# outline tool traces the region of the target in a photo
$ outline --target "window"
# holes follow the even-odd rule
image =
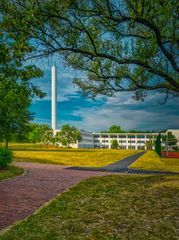
[[[128,135],[128,138],[135,138],[135,135]]]
[[[119,140],[119,144],[122,143],[126,143],[126,141],[124,140]]]
[[[137,138],[145,138],[145,135],[138,135]]]
[[[119,135],[119,138],[126,138],[126,135]]]
[[[134,145],[130,145],[129,147],[128,145],[128,149],[135,149],[135,146]]]
[[[117,135],[109,135],[110,138],[117,138]]]
[[[120,149],[126,149],[126,146],[119,146]]]
[[[142,140],[138,140],[137,143],[144,143],[146,142]]]
[[[138,146],[137,149],[142,150],[146,148],[143,146]]]
[[[129,140],[128,143],[135,143],[135,141],[133,140]]]
[[[94,148],[100,148],[100,145],[94,145]]]
[[[99,138],[101,136],[97,135],[94,135],[94,138]]]
[[[146,138],[150,139],[154,137],[152,135],[148,135],[147,134]]]
[[[105,149],[110,147],[108,146],[110,145],[102,145],[102,148],[106,148]]]
[[[108,138],[108,135],[101,135],[101,138]]]

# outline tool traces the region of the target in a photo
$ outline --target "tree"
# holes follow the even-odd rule
[[[117,125],[113,125],[109,128],[108,132],[111,133],[119,133],[124,132],[121,128],[121,126]]]
[[[110,128],[104,131],[101,131],[101,133],[119,133],[126,132],[120,128],[122,127],[118,125],[117,125],[112,125]]]
[[[50,143],[54,145],[55,145],[58,140],[56,135],[52,129],[45,131],[43,135],[42,140],[43,143],[48,143],[46,144]]]
[[[23,88],[19,86],[19,89],[15,88],[16,89],[11,89],[7,91],[3,91],[1,87],[0,94],[0,130],[1,140],[5,140],[6,144],[6,147],[8,147],[8,142],[17,135],[23,134],[26,129],[27,123],[33,118],[28,110],[30,103],[30,102],[28,98],[24,97],[25,92]],[[0,84],[2,87],[2,81]],[[11,84],[11,86],[13,85],[15,84]]]
[[[48,125],[44,124],[39,124],[31,123],[30,126],[30,130],[28,136],[28,138],[29,142],[34,143],[47,142],[45,141],[50,140],[51,137],[50,136],[52,135],[50,129]],[[46,133],[48,132],[50,131],[50,135]]]
[[[162,152],[161,141],[161,135],[160,132],[156,139],[155,144],[155,150],[157,154],[161,157],[161,152],[162,154],[161,150]]]
[[[118,149],[119,147],[118,141],[116,140],[112,140],[111,143],[111,148],[114,149]]]
[[[32,50],[29,45],[28,41],[22,40],[24,36],[20,35],[16,36],[12,33],[11,34],[4,31],[4,25],[0,23],[0,88],[0,132],[1,140],[6,142],[6,147],[8,147],[8,142],[14,138],[22,136],[27,130],[28,125],[29,121],[33,119],[33,114],[29,112],[29,107],[34,96],[43,97],[44,95],[42,91],[38,88],[34,86],[30,80],[37,78],[42,76],[42,71],[35,66],[27,64],[23,66],[23,61],[24,55]]]
[[[155,140],[151,139],[145,142],[146,149],[147,148],[149,150],[153,150],[153,149],[155,146]]]
[[[168,150],[168,146],[170,151],[173,145],[174,147],[177,143],[177,140],[175,136],[176,135],[171,134],[173,133],[169,131],[169,132],[166,133],[168,134],[162,135],[162,140],[165,144],[165,145]]]
[[[57,140],[59,140],[63,146],[65,146],[69,147],[70,145],[71,144],[76,143],[76,142],[81,140],[82,138],[81,132],[76,128],[73,126],[71,126],[68,124],[64,125],[63,125],[60,131],[61,132],[58,132],[57,136]]]
[[[18,33],[23,31],[29,40],[33,39],[33,44],[37,43],[36,51],[28,58],[47,56],[54,54],[61,54],[66,63],[75,69],[82,70],[86,73],[87,78],[78,78],[73,81],[88,95],[94,97],[99,94],[111,96],[117,92],[134,92],[137,100],[145,98],[149,91],[158,91],[166,93],[165,101],[170,94],[178,97],[179,92],[178,37],[177,33],[179,20],[178,15],[178,0],[158,0],[154,1],[148,0],[140,0],[136,1],[130,0],[117,1],[109,0],[77,0],[59,1],[53,0],[45,1],[1,0],[0,9],[3,20],[6,23],[8,31]]]

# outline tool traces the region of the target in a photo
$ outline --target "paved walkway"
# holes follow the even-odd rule
[[[34,163],[16,163],[16,165],[21,167],[25,169],[26,173],[25,175],[16,177],[5,181],[0,181],[0,229],[8,226],[19,220],[23,219],[32,213],[46,202],[53,198],[58,194],[82,180],[92,176],[110,175],[106,173],[87,171],[67,170],[65,167],[58,165],[38,164]]]
[[[129,166],[134,162],[141,156],[146,152],[141,152],[130,156],[111,164],[104,167],[69,167],[69,169],[78,170],[82,170],[95,171],[116,172],[120,172],[124,170],[128,169]]]
[[[113,170],[117,171],[122,169],[126,169],[127,168],[140,157],[146,152],[142,152],[135,154],[125,158],[122,160],[116,162],[112,164],[108,165],[102,169],[106,169],[108,171],[115,171]]]
[[[179,172],[160,171],[150,170],[132,169],[131,170],[130,165],[134,162],[141,156],[146,152],[141,152],[134,155],[127,157],[122,160],[116,162],[112,164],[108,165],[104,167],[69,167],[68,169],[78,170],[85,171],[83,170],[102,172],[120,173],[137,174],[179,174]]]

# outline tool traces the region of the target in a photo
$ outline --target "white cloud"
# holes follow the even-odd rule
[[[156,93],[143,103],[139,103],[133,100],[131,102],[129,98],[126,94],[124,96],[120,96],[116,97],[108,98],[106,102],[103,106],[92,106],[89,108],[80,108],[72,112],[72,115],[80,117],[83,120],[77,121],[71,121],[70,123],[82,129],[86,129],[92,131],[98,131],[106,129],[113,124],[120,125],[124,130],[136,129],[153,130],[169,128],[173,126],[179,126],[178,115],[175,114],[175,112],[167,113],[167,110],[162,111],[162,106],[155,102],[159,99]],[[169,111],[173,105],[169,102],[169,107],[165,106]]]

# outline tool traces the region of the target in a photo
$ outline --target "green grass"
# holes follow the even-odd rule
[[[32,162],[43,163],[56,164],[72,166],[92,166],[97,167],[106,165],[122,159],[126,157],[139,152],[140,151],[134,150],[112,150],[106,149],[102,150],[96,149],[98,150],[90,149],[61,149],[59,150],[42,150],[36,151],[30,150],[32,151],[26,150],[18,150],[14,151],[15,155],[15,161],[22,162]]]
[[[178,239],[179,235],[179,221],[177,209],[179,209],[179,176],[155,176],[134,175],[124,176],[110,176],[93,178],[83,181],[68,191],[62,194],[46,206],[27,219],[14,226],[0,237],[1,240],[101,240],[127,240],[132,239],[139,240],[163,240]]]
[[[9,178],[19,175],[21,175],[24,171],[23,169],[18,167],[13,166],[9,166],[3,169],[0,168],[0,180],[8,179]]]
[[[157,155],[155,151],[148,151],[143,155],[135,162],[131,165],[130,164],[130,168],[139,169],[150,170],[167,171],[175,172],[179,172],[179,159],[177,158],[161,158]]]

